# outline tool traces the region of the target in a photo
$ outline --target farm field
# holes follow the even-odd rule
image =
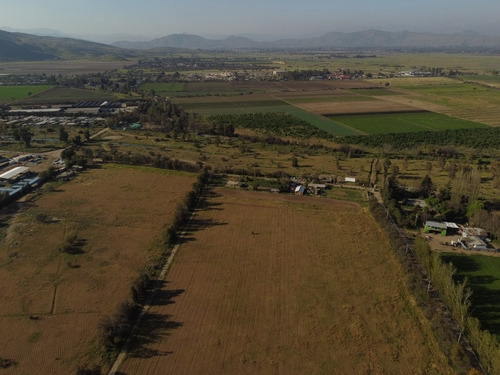
[[[455,118],[435,113],[425,112],[420,113],[375,114],[368,115],[346,116],[328,116],[334,121],[346,125],[366,134],[378,134],[426,131],[436,131],[475,128],[488,127],[485,125],[469,121]]]
[[[163,246],[162,235],[167,225],[172,221],[175,208],[196,179],[194,175],[150,168],[107,166],[103,168],[81,173],[72,181],[53,187],[51,191],[24,203],[20,211],[12,220],[0,245],[0,280],[1,286],[0,329],[2,333],[1,356],[15,361],[18,365],[2,370],[2,374],[75,374],[77,365],[95,360],[90,353],[93,348],[91,342],[97,335],[97,324],[103,316],[115,313],[117,304],[128,298],[131,284],[142,267],[161,252]],[[69,252],[60,251],[67,237],[74,234],[78,239],[78,245]],[[46,214],[45,221],[38,219],[38,214]]]
[[[34,95],[47,90],[53,87],[49,85],[41,85],[35,86],[31,85],[21,86],[0,86],[0,103],[6,103],[17,100],[25,98],[29,96]]]
[[[471,300],[472,302],[471,314],[480,320],[483,328],[494,334],[500,339],[500,300],[498,297],[500,294],[500,258],[481,255],[473,255],[453,253],[440,253],[444,262],[452,262],[457,270],[456,278],[461,280],[466,276],[469,281],[469,285],[473,292]]]
[[[136,63],[138,60],[117,60],[111,61],[99,60],[72,60],[50,61],[26,62],[10,62],[0,63],[0,74],[7,74],[52,74],[56,75],[61,74],[83,74],[103,72],[107,70],[120,69],[127,65]]]
[[[390,251],[387,239],[370,216],[358,204],[319,198],[288,196],[218,188],[213,191],[196,214],[156,301],[145,316],[138,333],[135,344],[119,371],[128,374],[365,374],[399,373],[404,374],[453,373],[440,351],[426,322],[402,283],[403,271]]]
[[[500,87],[500,75],[496,74],[498,75],[470,75],[468,76],[466,75],[459,77],[465,81],[469,81],[482,83],[498,87]]]
[[[117,94],[113,93],[83,89],[59,87],[54,87],[37,95],[17,101],[15,105],[30,104],[43,104],[47,105],[52,104],[62,104],[75,103],[79,101],[94,100],[109,100],[117,97]]]

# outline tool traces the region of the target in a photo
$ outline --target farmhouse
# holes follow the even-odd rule
[[[345,182],[356,182],[356,178],[352,177],[345,177]]]

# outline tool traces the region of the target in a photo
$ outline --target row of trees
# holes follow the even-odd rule
[[[324,139],[333,139],[334,137],[328,133],[314,126],[287,113],[274,113],[258,113],[235,115],[214,115],[206,117],[208,122],[216,126],[232,126],[236,128],[240,127],[258,131],[259,132],[270,135],[291,137],[301,139],[307,139],[312,137]]]
[[[441,349],[448,359],[450,363],[458,373],[467,373],[470,368],[479,368],[480,366],[475,359],[470,353],[464,340],[458,341],[460,333],[457,330],[457,325],[445,311],[442,300],[434,296],[433,291],[429,287],[427,276],[423,269],[419,264],[414,254],[411,250],[410,241],[405,234],[393,221],[384,206],[379,204],[373,196],[369,201],[370,210],[374,218],[377,222],[386,232],[395,255],[405,271],[407,285],[431,326],[432,330],[440,344]],[[478,373],[472,371],[468,373]]]
[[[137,320],[142,309],[147,302],[148,298],[159,286],[161,282],[158,277],[167,259],[170,254],[170,250],[175,244],[182,229],[186,224],[190,214],[195,208],[209,179],[209,174],[207,169],[203,169],[198,175],[196,181],[192,187],[176,210],[173,221],[166,231],[164,236],[165,250],[157,257],[153,259],[147,266],[143,268],[138,277],[132,285],[129,298],[125,301],[119,304],[116,311],[113,315],[102,318],[98,325],[100,343],[103,350],[103,360],[110,363],[115,359],[121,349],[127,341]],[[100,374],[100,368],[96,367],[83,367],[78,370],[80,374]]]
[[[481,330],[479,320],[470,316],[470,299],[472,294],[471,290],[467,287],[467,278],[460,282],[454,278],[456,271],[452,264],[445,264],[441,259],[438,253],[431,251],[429,244],[422,237],[417,237],[414,244],[414,250],[417,257],[433,285],[438,291],[441,297],[448,307],[456,322],[460,332],[457,340],[460,341],[463,334],[466,333],[470,343],[478,355],[485,370],[490,374],[500,374],[500,346],[497,340],[492,334],[485,330]]]
[[[386,144],[397,150],[414,148],[420,146],[461,146],[478,149],[496,149],[500,148],[500,128],[496,127],[490,127],[488,128],[466,129],[449,130],[432,132],[430,131],[409,133],[375,134],[363,136],[348,136],[342,137],[342,143],[362,145],[369,147],[379,147]]]

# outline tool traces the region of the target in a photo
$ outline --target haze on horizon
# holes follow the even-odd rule
[[[85,1],[63,0],[19,0],[3,3],[0,15],[0,29],[5,28],[20,30],[47,29],[60,31],[66,35],[104,42],[112,42],[127,36],[145,40],[178,33],[194,34],[215,38],[222,38],[231,35],[243,35],[258,40],[274,40],[285,37],[303,38],[320,35],[334,31],[346,32],[373,29],[388,31],[407,31],[441,33],[454,33],[470,30],[484,34],[500,35],[500,25],[497,18],[500,13],[500,0],[478,0],[474,2],[463,0],[431,0],[410,1],[392,0],[354,0],[350,2],[335,0],[328,2],[313,0],[306,2],[295,0],[277,0],[272,3],[264,0],[245,1],[237,0],[214,0],[207,2],[199,0],[168,1],[162,0],[89,0]]]

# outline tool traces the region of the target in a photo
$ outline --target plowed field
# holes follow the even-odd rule
[[[27,203],[12,221],[7,231],[7,236],[0,243],[0,357],[16,361],[17,365],[1,370],[1,374],[75,374],[78,364],[85,360],[90,341],[96,336],[98,322],[102,316],[114,314],[118,303],[124,301],[129,294],[131,284],[142,267],[162,249],[161,235],[166,225],[171,222],[176,205],[184,196],[195,180],[194,175],[143,168],[108,167],[82,173],[73,180],[34,201]],[[80,245],[69,254],[58,250],[71,232],[80,238]],[[51,222],[42,222],[36,218],[41,212],[48,216]]]
[[[192,230],[184,240],[155,304],[145,317],[133,350],[120,369],[123,374],[402,374],[451,373],[426,323],[403,284],[402,270],[389,249],[388,241],[370,216],[357,204],[319,198],[288,196],[216,188],[193,220]]]

